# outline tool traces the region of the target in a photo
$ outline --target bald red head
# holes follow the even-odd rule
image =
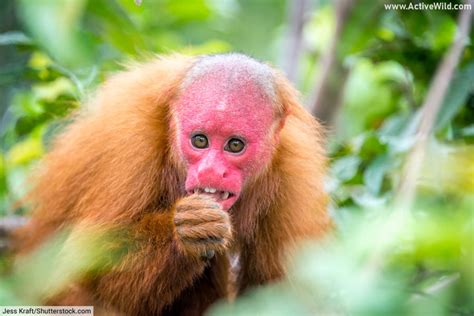
[[[238,198],[246,180],[257,173],[269,162],[272,152],[276,123],[274,104],[275,96],[272,69],[245,56],[232,54],[205,57],[193,66],[184,82],[182,93],[176,104],[175,122],[177,130],[177,141],[180,152],[187,166],[186,191],[189,193],[198,192],[212,195],[225,209],[229,209]]]

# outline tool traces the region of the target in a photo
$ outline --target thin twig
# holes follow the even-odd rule
[[[0,236],[4,236],[8,235],[14,230],[24,225],[27,221],[26,217],[20,216],[9,216],[1,218],[0,219]]]
[[[318,118],[327,123],[331,122],[333,115],[337,111],[336,104],[329,104],[328,100],[325,100],[324,95],[326,94],[326,90],[330,88],[330,82],[329,78],[337,62],[337,46],[340,41],[344,27],[347,21],[348,15],[356,0],[340,0],[336,2],[335,13],[336,25],[332,39],[328,49],[324,54],[320,62],[320,72],[317,79],[314,91],[310,97],[309,103],[311,107],[311,112]]]
[[[286,45],[286,55],[284,59],[284,69],[289,80],[296,82],[298,75],[298,70],[299,62],[302,51],[303,35],[303,31],[307,18],[307,14],[310,5],[309,0],[295,0],[290,2],[288,11],[289,15],[288,17],[289,23],[288,37]]]
[[[11,233],[18,228],[19,228],[26,224],[27,220],[25,217],[19,216],[9,216],[7,217],[0,218],[0,255],[2,255],[10,250],[11,244]]]

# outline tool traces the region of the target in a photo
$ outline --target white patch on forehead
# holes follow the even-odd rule
[[[226,110],[228,106],[228,105],[225,101],[221,101],[221,103],[220,101],[216,108],[216,110],[221,111],[226,111]]]
[[[232,53],[217,55],[205,56],[200,59],[191,67],[182,85],[183,90],[196,80],[206,75],[218,72],[226,75],[226,79],[224,83],[232,87],[237,85],[243,78],[248,79],[255,83],[272,102],[276,101],[276,95],[274,79],[274,74],[272,68],[265,64],[259,62],[252,58],[241,54]]]

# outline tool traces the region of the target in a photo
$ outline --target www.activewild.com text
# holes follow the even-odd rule
[[[411,3],[405,4],[407,3],[399,4],[384,4],[385,10],[447,10],[445,11],[454,10],[471,10],[471,4],[458,4],[442,2],[430,3]]]

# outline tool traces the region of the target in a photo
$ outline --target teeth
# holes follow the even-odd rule
[[[220,191],[214,188],[204,187],[206,188],[197,188],[193,189],[194,194],[205,193],[215,194],[216,193],[221,194],[221,198],[223,199],[227,199],[230,195],[230,192],[226,191]]]

